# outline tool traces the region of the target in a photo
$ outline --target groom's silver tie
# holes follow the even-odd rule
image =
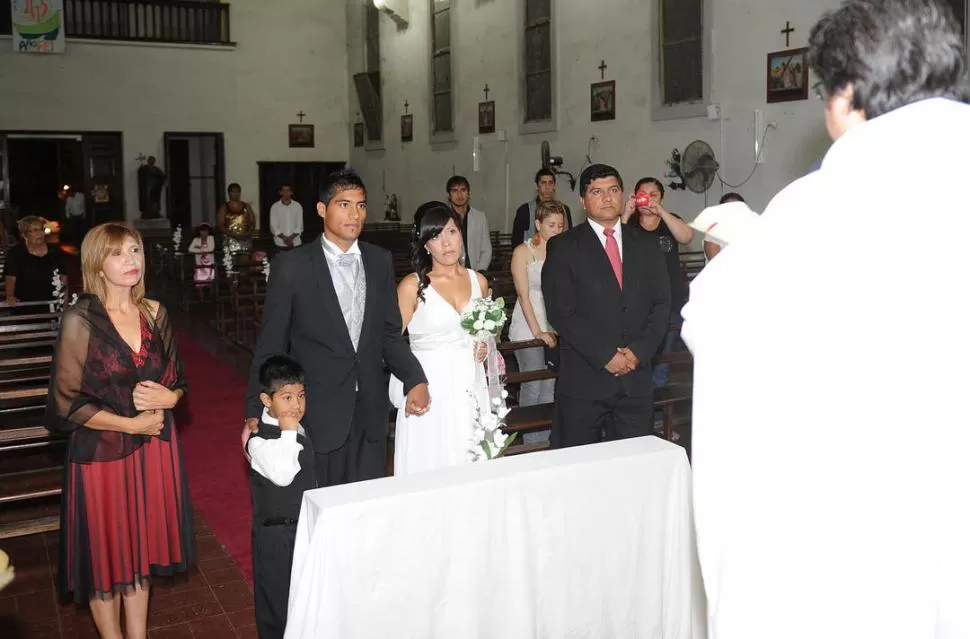
[[[347,319],[347,327],[355,350],[357,350],[362,327],[366,294],[366,283],[360,267],[360,256],[353,254],[342,254],[337,257],[337,263],[344,286],[341,287],[338,297],[342,312]]]

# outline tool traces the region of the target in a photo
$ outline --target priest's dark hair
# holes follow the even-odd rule
[[[611,177],[615,177],[621,189],[623,188],[623,183],[622,178],[616,169],[611,166],[603,164],[592,164],[581,172],[579,180],[579,194],[581,198],[585,196],[589,185],[591,181]]]
[[[970,98],[965,77],[964,37],[950,7],[937,0],[846,0],[838,9],[825,13],[810,31],[807,61],[820,80],[820,96],[824,98],[838,93],[849,86],[853,89],[853,108],[863,111],[867,121],[904,106],[933,97],[943,97],[965,102]]]
[[[239,183],[237,183],[233,182],[228,185],[227,189],[227,193],[231,193],[233,190],[237,190],[241,192],[241,187]]]
[[[411,236],[411,246],[410,250],[412,266],[419,279],[418,298],[425,301],[424,291],[430,284],[429,274],[433,265],[433,260],[426,248],[427,242],[440,235],[450,220],[454,222],[460,233],[462,228],[461,220],[458,214],[448,205],[439,201],[430,201],[419,206],[414,215],[414,224]]]
[[[739,194],[734,192],[730,192],[723,194],[719,201],[719,204],[723,204],[733,202],[738,202],[745,203],[745,199]]]
[[[283,386],[293,384],[305,384],[304,370],[298,362],[285,355],[274,355],[265,360],[260,367],[258,375],[261,391],[271,397]]]
[[[357,173],[352,169],[348,167],[339,170],[328,175],[321,184],[318,191],[318,200],[327,206],[336,193],[347,190],[361,190],[366,195],[366,188],[363,181]]]

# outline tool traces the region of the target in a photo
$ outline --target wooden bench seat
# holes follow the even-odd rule
[[[32,500],[47,497],[53,497],[61,494],[64,472],[63,467],[51,467],[29,471],[0,475],[0,505]]]
[[[0,401],[18,400],[22,400],[42,397],[46,397],[49,388],[46,384],[42,386],[5,390],[0,390]]]
[[[53,435],[42,425],[36,425],[24,427],[0,429],[0,452],[9,452],[22,450],[42,448],[56,444],[66,443],[67,438],[60,435]]]
[[[33,518],[21,521],[5,522],[0,522],[0,540],[37,534],[47,532],[57,531],[60,527],[60,515],[46,515],[41,517]]]
[[[15,370],[34,368],[40,368],[49,367],[52,361],[52,355],[39,355],[41,356],[4,358],[0,359],[0,371]]]
[[[506,418],[503,431],[509,434],[544,429],[552,426],[554,403],[546,403],[530,406],[520,406],[512,408]],[[673,384],[654,389],[653,406],[663,411],[664,417],[664,438],[670,441],[673,437],[673,410],[678,404],[690,402],[692,395],[692,384]]]

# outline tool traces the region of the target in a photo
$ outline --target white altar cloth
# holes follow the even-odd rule
[[[704,595],[697,566],[692,517],[690,469],[683,448],[654,437],[633,439],[500,459],[457,468],[313,490],[304,494],[293,563],[286,639],[336,638],[495,639],[541,638],[702,639],[706,636]]]

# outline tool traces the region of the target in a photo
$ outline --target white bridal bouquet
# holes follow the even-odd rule
[[[465,311],[461,316],[461,327],[477,340],[484,342],[500,335],[507,318],[504,299],[500,298],[493,300],[489,297],[475,299],[470,309]]]
[[[502,432],[503,420],[509,411],[504,402],[508,394],[504,389],[500,377],[504,370],[504,363],[496,347],[496,337],[500,336],[507,319],[505,303],[503,298],[493,299],[488,297],[476,299],[460,318],[460,326],[479,343],[487,344],[488,351],[485,362],[488,394],[491,405],[483,411],[476,396],[472,393],[473,412],[476,428],[469,452],[474,462],[484,458],[491,459],[501,454],[514,440],[514,435],[510,437]]]
[[[502,431],[504,424],[503,418],[510,410],[499,400],[497,412],[487,411],[483,414],[479,401],[474,393],[468,392],[472,406],[475,429],[469,444],[469,454],[473,462],[495,458],[501,455],[512,443],[515,439],[517,434],[508,435]],[[503,399],[508,396],[506,391],[502,390]]]

